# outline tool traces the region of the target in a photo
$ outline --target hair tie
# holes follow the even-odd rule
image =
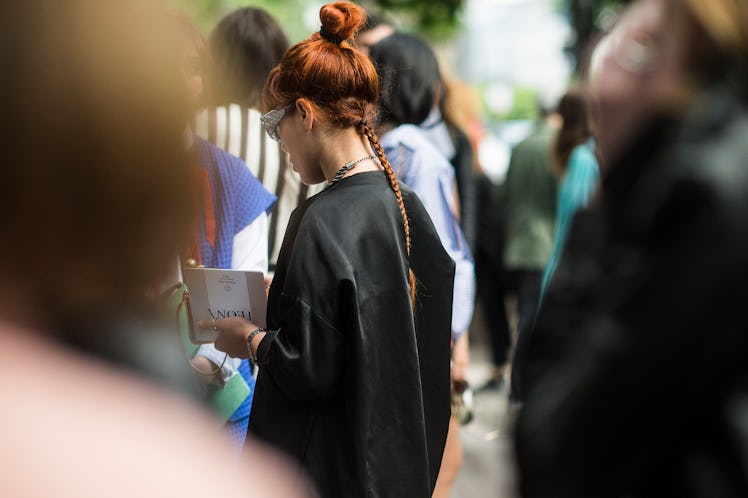
[[[344,39],[334,35],[323,26],[322,25],[319,32],[321,36],[321,37],[328,41],[329,42],[336,44],[341,44]]]
[[[368,125],[368,122],[365,120],[367,119],[361,119],[360,121],[356,123],[356,127],[364,127]]]

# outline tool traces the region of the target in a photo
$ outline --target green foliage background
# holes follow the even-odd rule
[[[304,25],[304,12],[311,5],[323,3],[310,0],[165,0],[174,9],[180,10],[186,14],[202,28],[203,32],[207,35],[220,18],[227,13],[237,8],[246,6],[259,7],[267,11],[277,19],[292,42],[297,42],[309,35],[311,31]]]
[[[307,37],[315,27],[307,22],[318,22],[317,11],[326,0],[164,0],[176,10],[182,11],[193,19],[207,35],[221,16],[238,7],[253,6],[264,8],[280,22],[292,43],[299,41]],[[433,41],[447,44],[459,33],[461,13],[467,0],[354,0],[370,11],[384,14],[395,22],[399,29],[418,33]],[[578,61],[582,58],[590,40],[604,27],[605,18],[619,5],[629,3],[629,0],[554,0],[557,9],[565,14],[577,35],[565,49]],[[506,116],[490,116],[495,119],[533,119],[536,113],[535,94],[532,89],[516,87],[514,105]],[[305,20],[305,15],[313,19]]]
[[[326,2],[318,0],[166,0],[170,5],[187,13],[207,32],[223,14],[235,8],[243,6],[255,6],[263,8],[272,14],[283,26],[292,41],[298,41],[309,35],[309,27],[304,24],[303,16],[307,8],[320,6]],[[366,8],[374,11],[387,13],[398,20],[398,24],[403,23],[403,28],[416,31],[431,38],[445,39],[452,35],[459,26],[459,14],[466,0],[366,0],[357,2]]]
[[[399,27],[422,34],[432,39],[445,40],[455,34],[459,28],[460,16],[466,0],[362,0],[357,2],[365,8],[385,13],[398,20]],[[304,13],[310,6],[314,8],[322,5],[325,1],[319,0],[165,0],[175,8],[184,10],[188,14],[207,32],[223,14],[235,8],[249,5],[264,8],[280,21],[292,41],[298,41],[309,35],[309,27],[304,24]],[[570,50],[573,54],[579,54],[588,40],[600,27],[601,15],[620,4],[629,2],[629,0],[554,0],[558,9],[565,12],[578,35]]]

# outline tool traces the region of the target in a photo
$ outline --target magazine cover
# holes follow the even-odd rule
[[[266,297],[264,277],[263,272],[230,270],[209,268],[183,268],[183,277],[190,294],[190,305],[193,322],[195,324],[193,342],[198,343],[209,343],[214,341],[218,334],[212,330],[204,330],[197,327],[197,322],[230,317],[242,317],[262,327],[266,325]]]

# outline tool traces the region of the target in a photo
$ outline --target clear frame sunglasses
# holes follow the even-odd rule
[[[623,33],[612,40],[612,51],[615,62],[626,71],[634,74],[641,75],[649,72],[653,70],[660,59],[659,54],[659,48],[656,40],[653,35],[642,31],[635,31],[628,33]]]
[[[279,130],[279,126],[280,122],[287,112],[292,108],[293,104],[290,104],[285,107],[272,110],[261,116],[261,123],[269,137],[276,141],[280,141]]]

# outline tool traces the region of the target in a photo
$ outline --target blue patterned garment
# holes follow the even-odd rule
[[[252,401],[255,389],[255,379],[252,374],[252,370],[248,360],[243,360],[240,365],[239,370],[239,374],[243,377],[250,389],[250,393],[247,397],[237,409],[226,424],[226,428],[232,440],[240,450],[243,446],[246,438]]]
[[[249,225],[263,212],[270,213],[277,200],[276,196],[268,192],[259,180],[255,178],[242,160],[226,152],[204,139],[194,137],[199,164],[207,173],[213,199],[216,228],[215,248],[206,237],[205,213],[201,210],[197,227],[201,261],[205,267],[231,269],[233,237]]]
[[[253,222],[262,212],[269,213],[277,201],[277,197],[266,190],[262,184],[255,178],[242,160],[226,152],[207,141],[195,136],[194,143],[200,165],[207,174],[212,197],[215,222],[215,245],[211,244],[206,234],[206,216],[203,208],[201,209],[197,226],[197,235],[200,252],[200,263],[207,267],[231,269],[234,237]],[[243,360],[239,367],[239,371],[250,389],[248,396],[231,416],[225,427],[240,450],[243,446],[246,436],[255,382],[248,360]]]

